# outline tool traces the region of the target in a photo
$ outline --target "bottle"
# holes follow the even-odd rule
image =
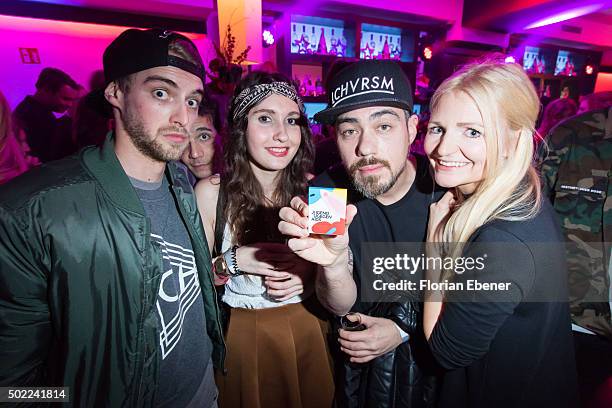
[[[308,52],[309,38],[307,34],[306,33],[306,29],[305,25],[302,25],[302,32],[301,37],[299,41],[298,48],[299,46],[298,53],[301,54],[307,54]]]
[[[307,52],[308,42],[308,38],[302,33],[300,40],[298,42],[298,53],[301,54],[306,54]]]
[[[317,79],[315,83],[315,92],[316,92],[315,96],[324,94],[324,89],[323,84],[320,77],[317,77]]]
[[[390,51],[388,41],[388,36],[385,36],[385,41],[383,47],[381,58],[382,59],[390,59]]]
[[[337,40],[336,55],[339,57],[343,57],[345,52],[346,44],[344,40],[343,42],[344,37],[342,35],[340,36],[339,36]]]
[[[371,34],[370,38],[369,49],[367,50],[368,56],[365,58],[369,59],[373,59],[375,49],[376,45],[374,40],[373,39],[373,34]]]
[[[335,31],[332,27],[331,32],[330,48],[329,53],[331,55],[337,55],[337,41],[335,37]]]
[[[304,82],[306,83],[305,88],[306,92],[305,93],[306,96],[311,96],[313,95],[315,91],[310,75],[306,75]]]
[[[397,39],[397,43],[393,52],[393,58],[400,61],[402,52],[401,51],[401,45],[400,43],[401,37],[398,37]]]
[[[324,55],[328,53],[325,36],[323,27],[321,27],[321,32],[317,49],[317,54],[319,54]]]
[[[311,32],[311,36],[312,40],[311,44],[311,48],[309,51],[310,54],[312,54],[316,53],[318,47],[317,46],[317,45],[315,37],[315,28],[313,25]]]

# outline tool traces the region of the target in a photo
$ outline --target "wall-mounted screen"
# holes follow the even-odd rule
[[[552,74],[554,65],[554,51],[542,48],[530,46],[526,46],[523,58],[523,67],[528,74]]]
[[[585,56],[583,55],[563,50],[559,50],[556,60],[554,75],[567,76],[576,76],[584,69],[585,61]]]
[[[331,55],[340,57],[351,56],[352,52],[346,34],[343,21],[334,19],[293,15],[291,17],[291,54],[322,55]]]
[[[360,59],[388,59],[409,62],[413,61],[414,47],[414,40],[413,33],[400,28],[369,24],[364,23],[362,26],[360,48]]]

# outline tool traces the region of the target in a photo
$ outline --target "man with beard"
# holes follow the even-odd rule
[[[44,165],[10,182],[0,192],[0,386],[66,386],[70,402],[77,406],[217,406],[212,366],[221,368],[225,352],[210,267],[210,258],[191,185],[176,163],[189,141],[189,131],[203,96],[203,62],[194,44],[186,37],[165,30],[126,30],[109,45],[103,58],[106,86],[103,95],[112,107],[116,128],[101,148],[87,147],[79,155]]]
[[[372,282],[372,271],[362,264],[362,245],[372,242],[415,243],[420,256],[420,244],[425,240],[429,206],[439,198],[441,192],[435,190],[426,160],[409,157],[410,146],[417,133],[418,117],[412,114],[412,93],[410,84],[399,65],[393,62],[372,60],[353,63],[330,75],[328,82],[328,107],[314,117],[322,123],[334,125],[342,166],[333,167],[313,180],[312,185],[350,188],[349,199],[359,210],[349,227],[349,245],[353,263],[353,274],[358,290],[357,301],[350,315],[343,317],[339,335],[342,364],[339,371],[338,404],[343,407],[421,407],[433,404],[429,377],[424,373],[434,365],[421,330],[421,308],[417,297],[389,298],[384,295],[376,299],[364,292]],[[297,198],[292,201],[292,207],[281,210],[281,231],[297,238],[289,240],[289,245],[297,254],[319,264],[328,264],[330,259],[340,259],[337,239],[309,237],[303,226],[307,224],[308,209],[305,203]],[[359,332],[355,329],[347,320],[360,323]]]

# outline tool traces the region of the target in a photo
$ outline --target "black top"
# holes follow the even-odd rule
[[[365,198],[356,192],[342,167],[337,166],[318,176],[311,184],[318,186],[349,188],[348,201],[356,205],[358,212],[349,229],[350,245],[354,261],[354,271],[353,276],[357,286],[357,301],[351,311],[389,319],[410,335],[410,340],[391,351],[363,365],[348,363],[343,353],[337,361],[345,362],[337,366],[339,382],[338,405],[343,406],[420,407],[431,406],[435,398],[435,389],[432,385],[433,376],[439,369],[430,353],[422,327],[421,304],[412,297],[402,294],[402,298],[388,299],[373,298],[368,287],[372,279],[372,271],[361,265],[368,260],[362,259],[362,247],[372,242],[384,243],[381,252],[393,251],[396,244],[403,242],[421,244],[425,239],[430,204],[438,200],[444,192],[434,184],[429,172],[429,164],[424,156],[415,156],[417,173],[410,189],[401,199],[390,205],[385,205],[375,200]]]
[[[430,339],[431,350],[438,361],[446,370],[443,380],[440,407],[577,407],[575,366],[570,317],[567,299],[567,280],[563,240],[554,211],[548,202],[544,202],[541,210],[535,218],[521,222],[494,221],[477,230],[463,255],[477,257],[487,254],[484,270],[477,275],[478,280],[512,282],[514,289],[504,293],[503,298],[495,297],[484,291],[472,292],[470,302],[454,302],[451,291]],[[455,276],[455,281],[465,281],[475,278],[469,271]]]
[[[370,242],[404,242],[419,243],[424,241],[426,237],[429,206],[440,198],[443,192],[439,187],[435,186],[429,172],[429,164],[424,156],[415,156],[417,172],[415,180],[407,193],[398,201],[389,205],[385,205],[373,199],[367,199],[355,191],[343,167],[337,166],[332,168],[315,178],[311,184],[317,186],[345,188],[349,189],[348,201],[356,206],[358,211],[357,215],[349,227],[350,246],[353,256],[355,269],[354,276],[357,286],[359,300],[361,291],[360,277],[362,273],[361,262],[362,244]],[[359,302],[354,306],[353,311],[366,312],[370,306],[363,302]]]
[[[27,142],[30,149],[30,155],[37,157],[43,163],[68,156],[76,151],[71,135],[72,129],[72,121],[69,117],[56,118],[51,109],[39,102],[31,96],[27,96],[16,108],[13,114],[14,119],[18,127],[24,130]]]

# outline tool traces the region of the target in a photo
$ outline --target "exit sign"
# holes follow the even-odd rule
[[[21,59],[23,64],[40,64],[40,59],[39,55],[38,50],[37,48],[19,48],[20,56],[21,54]]]

